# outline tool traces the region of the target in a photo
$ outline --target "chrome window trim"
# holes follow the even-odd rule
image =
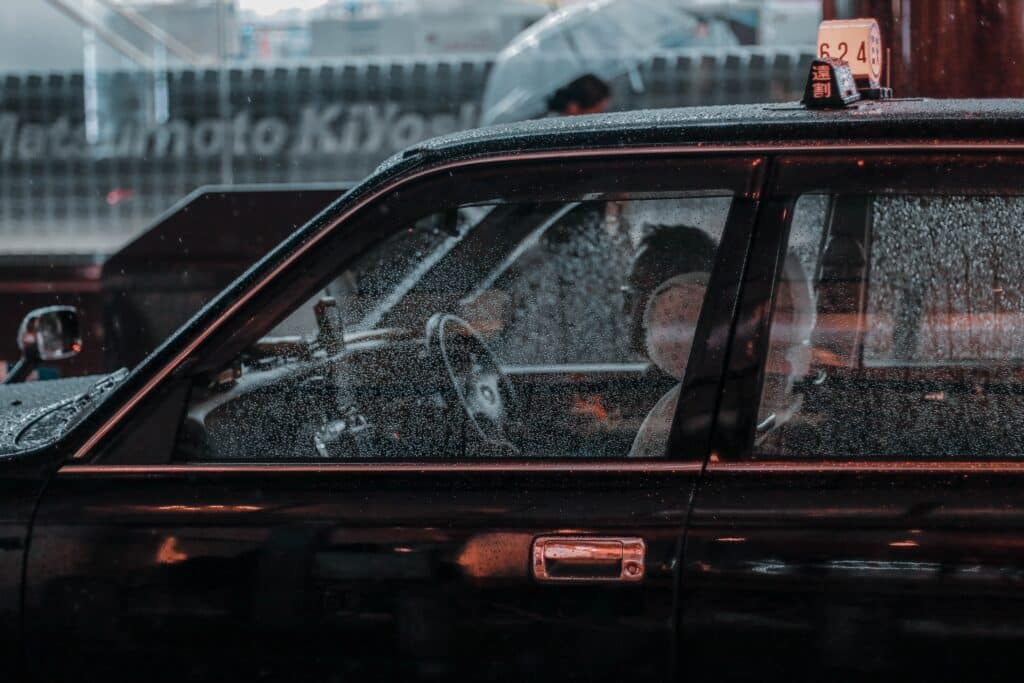
[[[186,348],[151,376],[147,382],[94,432],[73,454],[71,461],[84,461],[97,445],[152,391],[177,368],[215,331],[240,308],[284,271],[322,241],[351,216],[382,196],[414,181],[460,168],[538,160],[636,156],[706,156],[732,154],[826,153],[889,152],[1024,151],[1024,142],[922,142],[872,143],[847,143],[829,142],[814,144],[806,142],[763,144],[712,144],[690,143],[679,145],[624,147],[518,153],[504,153],[449,162],[427,168],[398,178],[363,198],[324,227],[246,292],[192,340]],[[372,466],[368,464],[355,466],[364,468]],[[524,467],[541,468],[528,464]]]
[[[620,472],[698,473],[703,469],[702,463],[628,460],[592,462],[539,460],[535,462],[513,461],[414,462],[392,463],[375,462],[271,463],[198,463],[151,465],[114,465],[69,463],[59,469],[62,474],[82,476],[156,476],[207,474],[219,475],[230,474],[291,473],[295,474],[372,472],[380,474],[423,473],[551,472],[572,474]],[[1004,461],[937,461],[915,460],[841,461],[792,461],[773,460],[749,462],[708,462],[707,473],[738,474],[822,474],[921,473],[966,475],[1015,474],[1024,471],[1024,462]]]

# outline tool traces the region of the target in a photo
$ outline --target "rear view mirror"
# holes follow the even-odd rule
[[[20,359],[4,378],[4,383],[13,383],[22,381],[40,362],[61,360],[73,357],[79,353],[82,347],[80,318],[78,310],[71,306],[51,306],[31,311],[23,320],[18,331],[17,343],[22,355]]]

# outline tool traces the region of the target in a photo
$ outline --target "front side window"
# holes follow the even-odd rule
[[[719,243],[733,199],[728,191],[602,199],[467,205],[414,220],[338,269],[325,289],[299,307],[224,372],[196,383],[177,442],[180,460],[234,460],[509,457],[663,457],[677,397]]]
[[[778,283],[755,442],[755,457],[832,457],[981,458],[1024,457],[1024,198],[1015,196],[925,195],[851,196],[805,195],[796,202],[787,250]]]

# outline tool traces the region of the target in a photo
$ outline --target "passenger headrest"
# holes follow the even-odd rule
[[[692,345],[698,318],[705,296],[710,276],[707,272],[695,271],[672,277],[657,287],[648,300],[644,313],[644,326],[646,350],[649,358],[662,370],[676,379],[682,380]]]
[[[812,364],[813,350],[810,342],[816,319],[816,305],[813,290],[799,259],[795,254],[789,253],[784,261],[782,274],[775,295],[774,309],[758,421],[773,413],[784,414],[794,402],[793,385],[808,375]]]
[[[776,291],[770,340],[771,348],[768,358],[785,358],[795,366],[786,372],[793,372],[800,376],[807,372],[810,359],[810,341],[816,322],[816,309],[815,298],[809,281],[798,257],[790,252],[784,261],[782,274]],[[773,372],[770,361],[768,371]]]

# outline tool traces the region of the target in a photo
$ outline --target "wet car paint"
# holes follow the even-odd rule
[[[791,463],[709,465],[688,531],[686,566],[683,572],[681,659],[699,672],[717,668],[725,680],[809,680],[824,677],[1015,679],[1023,632],[1020,627],[1024,557],[1020,548],[1024,517],[1020,488],[1023,471],[1019,466],[875,464],[837,466]]]
[[[225,467],[211,474],[172,468],[67,467],[53,481],[35,521],[36,542],[28,562],[27,628],[33,635],[29,658],[48,680],[73,679],[82,667],[110,679],[205,680],[214,677],[279,677],[299,672],[308,680],[329,680],[341,674],[420,679],[459,677],[516,680],[528,677],[590,680],[628,669],[634,680],[666,680],[671,664],[674,578],[682,519],[700,466],[679,465],[663,472],[604,472],[599,469],[545,470],[375,468],[374,466]],[[641,534],[648,545],[644,583],[611,587],[538,585],[530,574],[530,546],[536,536],[572,530],[601,535]],[[45,642],[64,642],[62,659],[47,659]]]

